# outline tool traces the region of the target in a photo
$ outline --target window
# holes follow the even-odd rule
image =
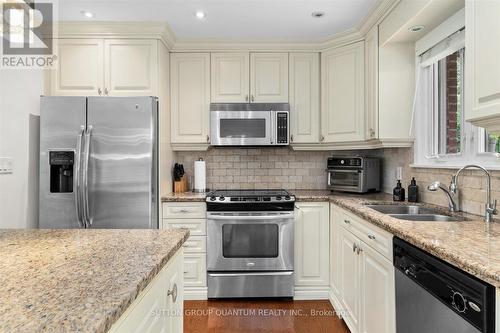
[[[500,167],[500,136],[492,135],[483,129],[474,126],[464,120],[466,85],[465,63],[466,53],[464,46],[464,29],[453,34],[418,57],[417,82],[415,100],[415,164],[419,166],[452,167],[458,167],[468,163],[480,163],[489,167]]]

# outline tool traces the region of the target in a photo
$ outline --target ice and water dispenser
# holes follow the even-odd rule
[[[73,192],[73,173],[74,159],[75,155],[74,151],[50,151],[49,154],[50,176],[50,193],[68,193]]]

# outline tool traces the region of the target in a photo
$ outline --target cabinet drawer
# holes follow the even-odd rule
[[[206,268],[206,254],[198,254],[186,253],[184,256],[184,287],[191,287],[195,286],[200,287],[204,287],[207,285],[206,276],[207,275]]]
[[[190,236],[187,241],[183,244],[185,254],[186,253],[206,253],[206,236]]]
[[[342,211],[341,217],[339,222],[343,227],[351,232],[361,239],[364,242],[380,253],[388,259],[392,261],[392,235],[384,230],[346,211]]]
[[[163,203],[163,218],[191,219],[194,218],[206,218],[206,203]]]
[[[206,219],[163,219],[163,224],[165,228],[184,228],[190,230],[190,236],[202,236],[206,235]]]

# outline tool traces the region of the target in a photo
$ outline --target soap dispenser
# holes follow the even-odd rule
[[[414,177],[413,176],[409,186],[408,187],[408,201],[411,202],[415,203],[418,202],[419,198],[418,197],[418,190],[419,192],[418,186]]]
[[[405,200],[405,189],[402,187],[401,180],[400,181],[398,178],[396,187],[393,190],[393,200],[397,202],[404,202]]]

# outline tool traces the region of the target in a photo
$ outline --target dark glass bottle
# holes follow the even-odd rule
[[[418,186],[414,177],[413,177],[409,186],[408,187],[408,201],[411,202],[415,203],[418,202],[419,198],[419,191]]]
[[[400,180],[397,180],[397,184],[393,191],[393,200],[397,202],[404,202],[405,200],[405,189],[403,188]]]

